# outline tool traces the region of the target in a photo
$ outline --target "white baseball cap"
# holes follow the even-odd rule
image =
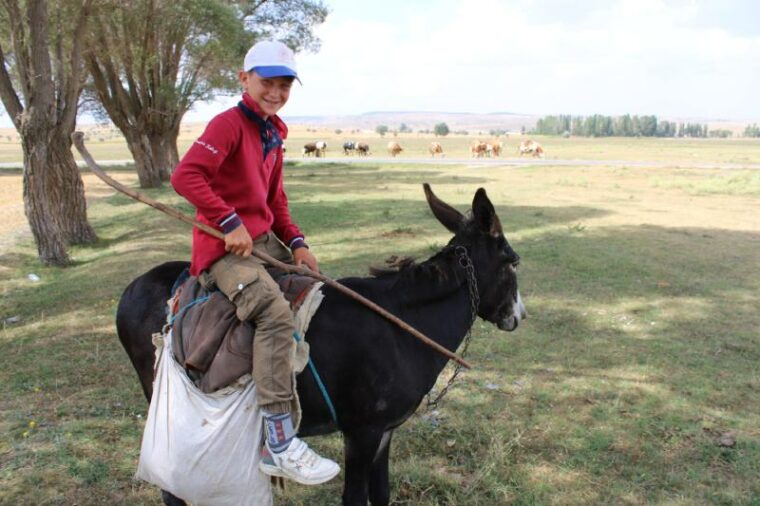
[[[283,43],[271,40],[265,40],[257,43],[249,49],[245,57],[243,69],[247,72],[255,71],[259,75],[266,78],[291,76],[300,81],[298,77],[293,51]]]

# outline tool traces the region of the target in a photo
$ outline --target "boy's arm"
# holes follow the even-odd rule
[[[194,205],[200,214],[210,222],[219,225],[227,233],[235,229],[241,222],[235,213],[235,209],[227,203],[212,190],[209,183],[236,142],[236,136],[229,133],[237,131],[233,125],[217,115],[208,125],[203,133],[190,147],[172,174],[171,183],[177,193],[181,195]]]

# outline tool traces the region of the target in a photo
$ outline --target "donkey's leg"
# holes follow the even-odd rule
[[[389,483],[389,458],[392,430],[388,430],[383,435],[381,441],[370,470],[369,483],[369,499],[372,506],[387,506],[389,503],[390,492]]]
[[[165,505],[166,506],[186,506],[186,502],[182,499],[178,498],[169,492],[162,489],[162,499]]]
[[[343,506],[366,506],[368,498],[368,483],[370,470],[382,438],[383,431],[375,428],[365,428],[344,433],[345,457],[345,479],[343,497]]]

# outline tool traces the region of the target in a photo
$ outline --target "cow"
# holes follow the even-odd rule
[[[364,143],[357,143],[356,148],[358,155],[363,156],[367,156],[369,153],[369,148],[368,144]]]
[[[441,144],[437,142],[431,142],[430,146],[429,147],[429,151],[432,157],[435,157],[436,154],[440,155],[441,157],[445,156],[443,152],[443,150]]]
[[[519,146],[519,153],[521,157],[525,154],[530,154],[534,157],[544,158],[544,151],[541,145],[533,140],[528,139],[522,141]]]
[[[388,153],[392,155],[391,156],[395,158],[396,155],[400,153],[403,149],[399,144],[398,142],[394,141],[390,141],[387,146]]]
[[[343,143],[343,150],[345,155],[348,155],[353,153],[356,148],[356,143],[352,141],[347,141]]]
[[[327,147],[327,143],[324,141],[318,141],[315,143],[318,153],[319,151],[318,156],[323,156],[324,158]]]
[[[302,152],[302,156],[314,156],[319,157],[319,151],[318,151],[316,143],[311,142],[313,143],[308,143],[304,145]]]
[[[499,141],[494,141],[494,142],[486,144],[486,155],[489,157],[493,156],[495,157],[499,157],[503,146],[503,143]]]
[[[473,141],[470,147],[471,157],[477,157],[479,158],[485,156],[487,147],[486,143],[476,140],[478,141]]]

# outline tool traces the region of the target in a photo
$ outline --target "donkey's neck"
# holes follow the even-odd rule
[[[442,252],[426,261],[411,268],[402,274],[403,278],[398,281],[401,294],[401,312],[411,324],[427,330],[429,336],[451,351],[456,350],[471,326],[473,318],[468,285],[467,274],[450,252]],[[444,358],[441,367],[446,363]]]

